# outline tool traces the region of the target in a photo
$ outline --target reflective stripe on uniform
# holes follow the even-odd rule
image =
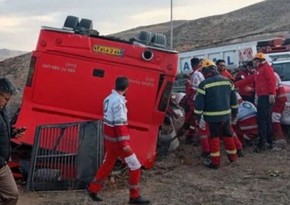
[[[197,92],[203,95],[205,95],[205,91],[199,88],[198,87]]]
[[[212,112],[208,111],[203,113],[204,115],[211,116],[217,116],[229,114],[231,113],[231,109],[227,110],[214,112]]]
[[[195,127],[191,125],[190,125],[189,129],[194,130],[195,130]]]
[[[240,106],[237,104],[235,105],[231,105],[231,108],[238,108]]]
[[[278,98],[287,97],[287,95],[288,94],[285,93],[281,94],[275,97]]]
[[[139,188],[139,184],[135,185],[130,185],[129,183],[129,189],[133,189],[138,190]]]
[[[220,82],[215,82],[206,84],[206,85],[203,87],[207,89],[208,88],[219,86],[226,85],[231,85],[232,88],[232,85],[230,81],[222,81]]]
[[[212,157],[219,157],[220,156],[220,152],[211,152],[210,155]]]
[[[109,126],[122,125],[126,125],[129,123],[126,121],[110,121],[106,119],[104,119],[104,124],[105,124]]]
[[[240,126],[238,127],[242,130],[249,130],[254,129],[258,127],[257,125],[251,125],[247,126]]]
[[[203,110],[196,110],[195,108],[194,113],[197,114],[202,114],[203,112]]]
[[[118,142],[126,140],[130,140],[130,136],[126,136],[114,137],[110,137],[106,135],[105,134],[104,138],[109,141],[114,142]]]
[[[232,154],[233,155],[237,153],[237,150],[235,149],[233,150],[226,150],[227,154]]]

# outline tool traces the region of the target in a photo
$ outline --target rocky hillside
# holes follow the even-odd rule
[[[6,49],[0,49],[0,61],[4,61],[3,60],[11,58],[17,56],[21,55],[28,52],[23,51],[19,51]]]
[[[290,0],[266,0],[266,1],[259,3],[222,15],[212,16],[195,20],[181,21],[173,21],[174,28],[173,31],[174,40],[173,38],[173,47],[180,52],[190,50],[197,47],[201,47],[221,42],[239,38],[250,37],[254,37],[265,34],[269,34],[278,35],[278,34],[290,31]],[[166,34],[168,41],[170,38],[170,22],[144,27],[140,27],[119,33],[115,35],[125,38],[130,38],[134,33],[135,35],[141,30],[146,30],[154,32],[160,32]]]
[[[9,104],[10,115],[14,115],[13,114],[20,105],[20,104],[22,97],[23,89],[26,82],[27,75],[29,68],[31,53],[27,53],[29,54],[25,54],[12,58],[10,58],[6,60],[0,62],[0,75],[1,77],[5,77],[9,79],[13,82],[17,89],[18,93],[14,96]]]

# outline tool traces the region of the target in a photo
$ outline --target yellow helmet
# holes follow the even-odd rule
[[[258,52],[254,57],[254,59],[266,59],[266,55],[263,53],[262,52]]]
[[[212,60],[208,59],[203,59],[201,63],[200,68],[202,71],[205,67],[206,68],[210,66],[216,66],[214,62]]]

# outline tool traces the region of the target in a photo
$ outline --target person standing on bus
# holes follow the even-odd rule
[[[12,136],[16,134],[19,134],[17,130],[12,130],[7,114],[6,106],[9,101],[11,97],[15,92],[16,90],[14,86],[8,79],[4,78],[0,78],[0,204],[7,205],[16,205],[17,203],[19,194],[17,186],[12,174],[11,170],[7,164],[9,160],[11,153],[10,141]]]
[[[120,158],[125,161],[129,169],[129,185],[130,193],[129,204],[148,204],[151,202],[149,200],[145,199],[140,196],[139,183],[141,175],[141,165],[130,145],[130,139],[127,116],[127,111],[125,95],[129,85],[129,81],[127,77],[118,77],[115,81],[115,88],[109,96],[105,98],[104,103],[104,135],[105,155],[103,163],[97,172],[93,180],[89,185],[87,189],[88,194],[93,201],[103,201],[97,194],[101,189],[106,179],[109,175],[114,167],[116,160]]]

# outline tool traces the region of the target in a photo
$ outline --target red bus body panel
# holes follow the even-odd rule
[[[160,102],[167,85],[174,82],[177,69],[177,52],[170,51],[128,42],[101,37],[92,37],[71,33],[56,31],[48,29],[42,29],[39,38],[36,50],[31,54],[35,61],[28,78],[32,77],[25,88],[20,112],[16,123],[16,127],[24,126],[28,128],[24,136],[13,142],[32,145],[34,141],[35,130],[38,125],[65,123],[102,119],[103,107],[103,100],[111,91],[114,87],[114,82],[117,76],[127,76],[130,82],[130,86],[126,94],[128,111],[128,115],[131,138],[131,144],[143,166],[148,168],[152,167],[156,154],[156,147],[159,128],[163,121],[165,114],[164,110],[160,108]],[[145,50],[152,52],[153,56],[152,60],[145,60],[141,57]],[[161,102],[168,104],[168,98],[165,102]]]

